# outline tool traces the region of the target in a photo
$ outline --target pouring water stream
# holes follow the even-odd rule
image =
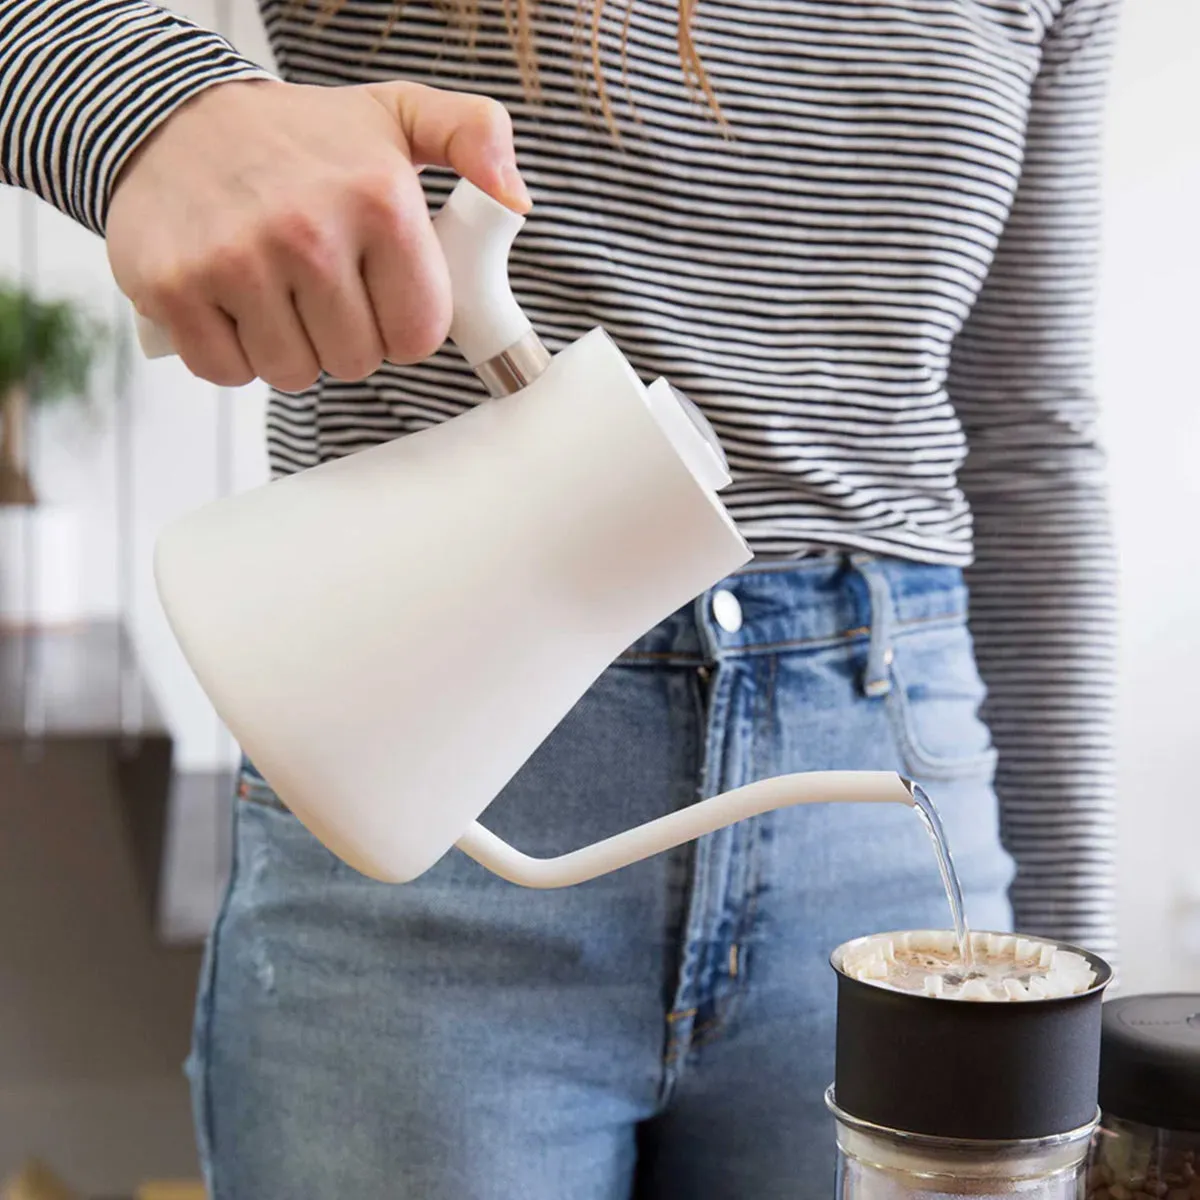
[[[943,822],[930,796],[919,784],[912,782],[910,786],[914,806],[933,843],[942,880],[951,912],[964,978],[970,975],[974,965],[969,928],[966,920],[964,900],[961,883],[953,862]]]

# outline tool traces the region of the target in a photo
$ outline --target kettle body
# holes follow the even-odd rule
[[[174,522],[159,537],[154,569],[161,603],[184,655],[222,720],[287,806],[329,850],[370,878],[397,883],[418,877],[455,845],[511,881],[542,888],[582,882],[757,812],[803,802],[839,800],[913,801],[907,782],[888,772],[826,772],[758,781],[553,860],[529,859],[475,821],[609,664],[644,632],[751,559],[751,553],[717,495],[731,480],[718,442],[701,414],[662,379],[646,387],[604,331],[593,330],[550,358],[507,287],[507,252],[522,220],[463,181],[433,221],[450,270],[455,311],[450,336],[496,398],[436,426],[213,503]],[[167,334],[143,320],[138,334],[151,357],[172,352]]]
[[[681,453],[642,383],[604,332],[596,329],[561,352],[532,384],[434,427],[211,505],[176,522],[158,541],[155,568],[160,597],[186,657],[231,732],[293,812],[338,855],[370,877],[392,881],[413,879],[443,855],[608,665],[645,630],[751,558],[749,550],[705,476],[705,463]]]

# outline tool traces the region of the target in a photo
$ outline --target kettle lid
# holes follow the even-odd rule
[[[644,399],[660,429],[698,483],[707,490],[718,493],[732,482],[728,462],[721,444],[707,419],[697,405],[665,379],[659,377],[645,390]]]

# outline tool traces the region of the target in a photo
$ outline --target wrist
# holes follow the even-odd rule
[[[249,89],[287,86],[279,80],[265,74],[261,76],[222,78],[209,81],[187,96],[149,128],[146,133],[129,152],[114,175],[109,194],[109,206],[115,199],[119,191],[134,169],[169,130],[176,127],[180,119],[185,120],[198,112],[203,112],[217,105],[228,105],[231,99]]]

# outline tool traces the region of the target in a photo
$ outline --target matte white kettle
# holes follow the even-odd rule
[[[533,887],[578,883],[757,812],[810,800],[912,801],[907,782],[888,772],[791,775],[737,789],[558,859],[530,859],[477,825],[476,819],[608,665],[646,630],[750,560],[751,554],[717,495],[730,480],[718,442],[702,416],[662,379],[646,388],[608,336],[597,328],[550,359],[510,293],[507,252],[523,221],[464,180],[434,220],[450,269],[454,303],[453,340],[496,398],[440,425],[213,504],[170,525],[158,542],[155,567],[162,604],[183,652],[221,718],[287,806],[329,849],[367,876],[400,883],[423,874],[455,844],[498,874]],[[162,333],[143,323],[139,331],[148,354],[170,352]]]

